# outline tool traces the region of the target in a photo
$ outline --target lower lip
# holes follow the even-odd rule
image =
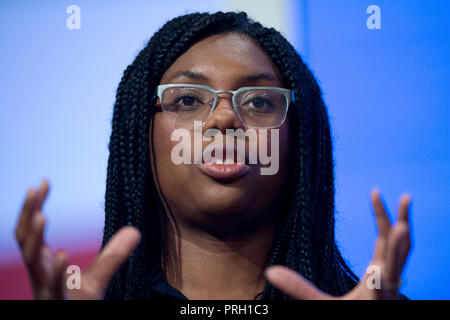
[[[236,179],[243,176],[250,170],[250,166],[245,164],[240,163],[234,164],[212,164],[204,163],[198,165],[198,168],[204,173],[214,179],[221,180],[227,180],[227,181]]]

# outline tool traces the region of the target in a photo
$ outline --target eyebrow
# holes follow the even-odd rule
[[[245,83],[252,82],[260,80],[268,80],[274,82],[279,82],[278,78],[272,74],[262,72],[258,73],[250,74],[242,76],[238,79],[239,84]],[[183,77],[189,78],[193,80],[202,81],[207,81],[210,79],[203,74],[199,72],[191,71],[179,71],[172,75],[168,80],[169,82],[175,79]]]
[[[167,80],[169,81],[173,80],[177,78],[185,77],[189,78],[193,80],[205,81],[209,80],[208,78],[201,73],[192,71],[178,71]]]
[[[256,74],[251,74],[240,77],[239,80],[240,83],[244,83],[256,81],[261,80],[267,80],[275,82],[279,82],[279,79],[275,76],[273,74],[265,73],[254,73]]]

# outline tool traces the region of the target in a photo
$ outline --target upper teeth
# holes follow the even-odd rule
[[[216,164],[229,164],[240,163],[244,163],[246,162],[240,159],[238,159],[235,163],[234,159],[225,159],[225,161],[221,158],[218,158],[214,159],[213,163]]]

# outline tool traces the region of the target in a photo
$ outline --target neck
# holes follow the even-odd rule
[[[181,227],[168,232],[165,247],[166,252],[176,253],[176,258],[170,259],[179,263],[172,263],[165,261],[163,268],[169,283],[190,299],[231,299],[235,300],[244,299],[252,299],[264,290],[265,280],[263,273],[267,263],[268,254],[272,243],[274,231],[272,225],[267,225],[249,233],[220,238],[202,231]]]

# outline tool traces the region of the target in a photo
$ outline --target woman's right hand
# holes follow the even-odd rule
[[[17,241],[20,247],[22,255],[30,277],[33,293],[35,299],[103,299],[108,285],[113,275],[132,253],[140,241],[141,235],[136,228],[130,226],[122,227],[110,240],[89,268],[81,274],[81,289],[69,289],[66,284],[66,272],[67,256],[63,250],[53,253],[44,240],[43,235],[45,224],[45,219],[42,213],[42,205],[48,193],[49,185],[47,181],[43,181],[38,191],[30,188],[23,206],[15,232]]]

